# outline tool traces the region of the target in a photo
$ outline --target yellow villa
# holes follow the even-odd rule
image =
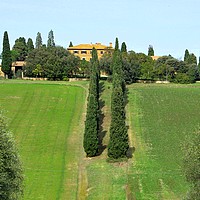
[[[92,55],[91,53],[93,48],[95,48],[97,50],[98,58],[100,59],[104,53],[109,52],[107,51],[112,51],[113,49],[112,44],[111,42],[109,46],[103,45],[100,43],[96,43],[94,44],[81,44],[71,47],[67,48],[69,51],[70,52],[77,56],[82,60],[90,61],[91,57],[92,59]]]

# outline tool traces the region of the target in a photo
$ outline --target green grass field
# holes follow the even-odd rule
[[[78,167],[81,150],[80,146],[82,145],[83,112],[85,108],[85,103],[86,93],[83,88],[75,86],[71,86],[43,84],[18,84],[18,82],[8,82],[14,84],[0,84],[0,106],[4,111],[9,120],[9,126],[13,133],[18,144],[20,154],[24,165],[25,173],[25,190],[24,199],[38,199],[51,200],[60,199],[76,199],[78,188],[79,169]]]
[[[132,139],[135,149],[133,160],[133,164],[129,173],[129,181],[133,197],[137,199],[167,199],[171,200],[180,199],[184,196],[188,188],[188,186],[182,172],[182,162],[183,154],[181,149],[181,145],[185,140],[186,135],[191,134],[198,129],[200,122],[199,112],[200,104],[200,85],[140,85],[136,84],[129,87],[129,113],[131,121],[132,135]]]
[[[184,141],[187,134],[191,134],[197,129],[200,122],[198,109],[200,106],[200,85],[179,85],[171,84],[167,85],[145,84],[135,84],[128,86],[129,98],[129,102],[127,106],[127,124],[129,128],[130,145],[134,148],[133,158],[129,159],[127,163],[125,162],[111,164],[106,162],[107,154],[106,148],[101,155],[93,158],[85,158],[82,146],[86,100],[86,90],[88,82],[79,82],[71,83],[57,82],[5,81],[0,81],[0,108],[5,110],[5,114],[9,120],[9,125],[16,139],[25,169],[25,200],[34,199],[52,200],[57,199],[66,200],[64,199],[97,200],[101,199],[108,200],[121,200],[125,199],[132,200],[166,200],[164,199],[172,200],[181,199],[185,194],[188,188],[187,184],[181,170],[182,162],[182,156],[181,143]],[[111,83],[102,82],[101,102],[103,115],[102,120],[102,125],[103,145],[107,145],[109,141],[110,111]]]

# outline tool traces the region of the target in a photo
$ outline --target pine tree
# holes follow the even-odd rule
[[[51,30],[48,35],[47,47],[54,47],[55,45],[54,38],[53,31]]]
[[[21,164],[17,150],[13,138],[12,139],[11,134],[8,130],[4,118],[0,112],[0,199],[3,200],[15,200],[19,199],[22,195],[23,191],[23,173]]]
[[[42,33],[38,32],[36,38],[35,48],[37,49],[41,47],[42,47],[42,39],[41,34]]]
[[[88,157],[96,156],[98,152],[98,141],[99,121],[99,81],[98,62],[98,58],[96,49],[93,48],[92,52],[92,56],[91,63],[92,64],[91,69],[90,82],[89,87],[89,91],[87,107],[87,111],[85,125],[84,139],[83,143],[84,149]]]
[[[27,47],[28,55],[34,48],[33,40],[30,38],[28,38],[27,45]]]
[[[123,53],[127,53],[127,47],[125,42],[123,42],[121,48],[121,52]]]
[[[149,45],[148,52],[148,56],[154,56],[154,50],[152,45]]]
[[[4,32],[3,44],[2,59],[2,66],[1,68],[7,78],[7,75],[9,79],[11,76],[11,72],[12,60],[10,48],[9,40],[7,31]]]

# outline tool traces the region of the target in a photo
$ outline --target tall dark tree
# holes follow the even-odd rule
[[[96,156],[98,152],[98,141],[99,121],[99,104],[98,100],[99,96],[99,88],[98,90],[99,85],[99,81],[98,62],[98,58],[96,49],[93,48],[92,52],[91,67],[90,83],[89,87],[89,91],[87,107],[87,111],[85,125],[84,139],[83,143],[84,149],[88,157]]]
[[[15,143],[8,129],[4,118],[0,112],[0,199],[3,200],[15,200],[20,199],[23,193],[23,172],[21,162],[19,158],[18,152],[16,148]]]
[[[6,77],[10,78],[11,76],[11,72],[12,60],[10,48],[9,40],[7,31],[4,32],[3,43],[2,59],[2,65],[1,69],[4,73]]]
[[[28,38],[27,43],[27,49],[28,55],[34,48],[33,40],[30,38]]]
[[[120,52],[116,49],[114,54],[115,54],[114,58],[113,59],[113,85],[111,101],[111,118],[110,135],[110,139],[108,147],[108,156],[113,159],[117,159],[126,157],[129,146],[128,141],[128,137],[127,128],[125,122],[126,117],[125,112],[125,100],[124,95],[125,87],[123,75],[122,64],[122,58]]]
[[[118,50],[119,50],[119,43],[118,38],[116,38],[115,43],[115,51]]]
[[[125,42],[123,42],[121,47],[121,51],[122,53],[125,52],[126,54],[127,50],[127,47]]]
[[[195,136],[191,138],[191,136],[187,138],[187,141],[184,147],[184,163],[183,161],[184,166],[183,167],[186,178],[186,179],[190,184],[190,189],[185,199],[188,200],[199,200],[200,198],[200,155],[200,131],[198,131],[193,135]]]
[[[71,41],[70,42],[69,47],[73,47],[73,45]]]
[[[26,43],[26,39],[23,37],[21,37],[17,39],[16,38],[15,43],[12,50],[16,51],[18,54],[17,61],[23,61],[25,60],[27,55],[28,55],[27,45]]]
[[[184,57],[184,61],[187,62],[188,62],[190,55],[189,51],[188,50],[187,48],[185,51]]]
[[[41,47],[42,47],[42,37],[40,32],[38,32],[36,38],[35,48],[37,49]]]
[[[189,55],[189,59],[187,60],[188,64],[196,64],[197,66],[197,59],[195,55],[193,54],[195,53],[192,53]]]
[[[154,50],[152,45],[149,45],[148,52],[148,56],[154,56]]]
[[[55,46],[54,37],[53,31],[51,30],[48,35],[47,47],[54,47]]]

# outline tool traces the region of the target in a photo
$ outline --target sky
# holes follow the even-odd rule
[[[108,46],[110,42],[115,43],[115,38],[118,37],[120,43],[125,42],[127,46],[128,50],[133,50],[138,53],[141,52],[147,54],[149,45],[153,45],[155,55],[161,56],[170,54],[177,59],[183,59],[185,50],[188,49],[190,53],[194,53],[198,58],[200,54],[200,0],[110,0],[29,0],[0,0],[0,52],[2,52],[3,35],[5,30],[8,32],[11,49],[16,39],[20,37],[32,38],[34,43],[38,32],[42,34],[43,43],[47,43],[48,34],[50,30],[53,30],[56,45],[62,46],[67,48],[71,40],[74,45],[85,43],[94,43],[98,42]]]

